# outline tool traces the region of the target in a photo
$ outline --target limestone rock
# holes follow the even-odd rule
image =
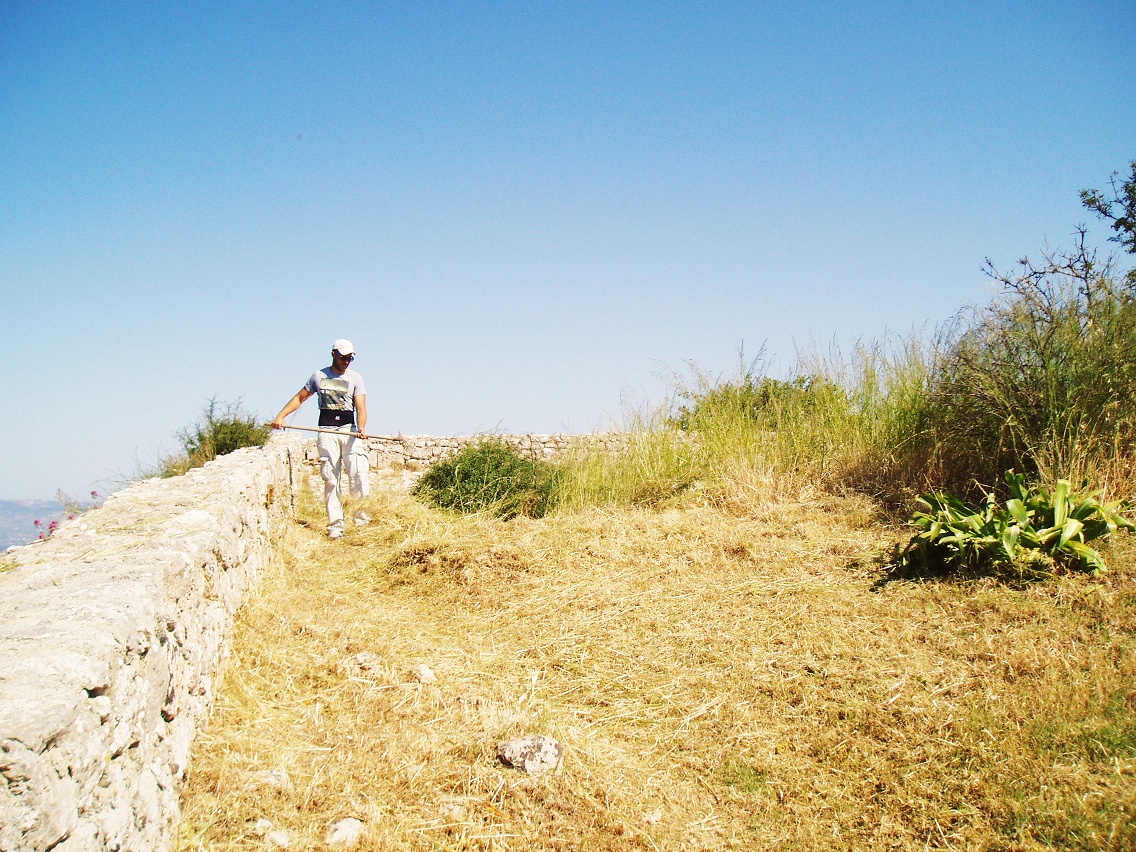
[[[275,788],[287,794],[293,793],[294,788],[288,772],[283,768],[277,768],[278,769],[265,770],[255,773],[252,782],[253,786],[266,786]]]
[[[497,752],[499,760],[506,766],[522,770],[530,774],[537,774],[558,767],[563,756],[563,746],[554,738],[544,735],[530,735],[515,740],[499,743]]]
[[[354,818],[345,818],[331,825],[324,841],[328,846],[339,849],[352,849],[358,844],[364,828],[364,823]]]
[[[357,654],[352,658],[355,665],[365,672],[373,672],[379,670],[382,665],[382,658],[377,653],[369,651],[364,651]]]

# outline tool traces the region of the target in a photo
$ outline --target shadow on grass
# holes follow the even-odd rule
[[[1020,564],[986,562],[962,567],[941,561],[919,566],[901,564],[898,544],[891,552],[875,560],[875,568],[880,574],[870,587],[875,591],[879,591],[893,583],[901,582],[914,583],[933,582],[962,585],[983,581],[992,581],[1011,589],[1022,589],[1051,580],[1061,574],[1086,573],[1071,570],[1049,560]]]

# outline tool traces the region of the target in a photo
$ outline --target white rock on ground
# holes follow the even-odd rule
[[[364,823],[354,818],[345,818],[331,825],[324,842],[329,846],[339,849],[353,849],[358,843],[364,829]]]
[[[498,758],[504,764],[512,768],[520,769],[530,774],[536,774],[559,767],[564,751],[563,746],[554,738],[544,735],[530,735],[515,740],[499,743],[498,748]]]
[[[266,833],[265,838],[271,845],[283,849],[288,849],[292,844],[292,837],[289,831],[281,829],[282,830],[274,830]]]

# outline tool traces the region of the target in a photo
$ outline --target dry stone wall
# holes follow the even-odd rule
[[[523,454],[531,454],[550,461],[576,448],[592,446],[606,450],[617,451],[626,449],[629,439],[627,433],[598,433],[589,435],[553,434],[493,434],[470,436],[438,437],[421,435],[405,436],[373,436],[368,441],[368,450],[372,468],[401,465],[412,468],[425,468],[437,461],[459,451],[470,444],[486,440],[499,440],[514,447]]]
[[[0,851],[168,850],[175,844],[180,790],[196,728],[208,714],[226,655],[232,618],[272,552],[275,523],[293,511],[296,488],[306,477],[303,440],[278,435],[263,450],[241,450],[175,479],[141,481],[107,499],[105,505],[64,524],[51,539],[0,555]]]

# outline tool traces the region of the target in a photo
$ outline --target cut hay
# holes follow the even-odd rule
[[[694,497],[664,509],[592,510],[540,519],[453,518],[391,492],[367,503],[374,522],[330,543],[313,500],[285,536],[277,568],[242,615],[212,724],[198,737],[185,797],[180,849],[326,849],[331,827],[347,817],[364,823],[358,849],[1124,849],[1136,847],[1136,588],[1127,543],[1108,554],[1114,572],[1099,581],[1076,575],[1022,588],[979,582],[883,582],[878,560],[905,533],[879,524],[863,502],[830,498],[824,503],[710,506]],[[565,746],[558,769],[531,777],[497,761],[498,743],[527,734],[548,734]]]

